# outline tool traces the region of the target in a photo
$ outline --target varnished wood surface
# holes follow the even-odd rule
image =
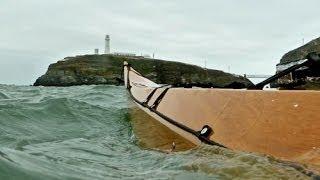
[[[245,90],[208,89],[194,88],[172,88],[167,93],[158,107],[158,111],[180,123],[195,130],[200,130],[204,125],[208,125],[213,128],[214,132],[210,139],[233,149],[251,152],[257,152],[271,155],[284,160],[300,162],[312,165],[316,167],[320,167],[320,110],[320,91],[267,91]],[[134,97],[143,101],[156,85],[135,73],[129,73],[132,88],[131,91]],[[180,129],[175,131],[181,135],[197,144],[198,142],[193,140],[188,133],[179,133]],[[164,88],[156,92],[154,96],[149,103],[150,106]],[[158,120],[168,126],[161,117],[153,116]],[[171,126],[172,130],[178,129]],[[150,114],[147,109],[143,109]],[[145,82],[145,86],[141,85]]]

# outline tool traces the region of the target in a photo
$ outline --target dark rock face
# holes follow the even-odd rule
[[[287,53],[281,58],[280,63],[280,64],[284,64],[296,61],[305,59],[308,54],[312,52],[315,52],[320,53],[320,37],[318,38],[313,40],[302,46]]]
[[[126,57],[111,55],[83,55],[85,56],[69,57],[50,65],[46,74],[38,78],[34,84],[36,86],[66,86],[81,85],[102,84],[121,85],[123,61],[127,61],[138,71],[146,77],[155,82],[161,84],[212,84],[217,87],[224,87],[236,85],[239,87],[247,87],[253,84],[249,80],[243,77],[234,75],[216,70],[205,70],[200,67],[183,63],[152,59],[148,59],[140,57]]]
[[[300,68],[281,78],[276,82],[276,86],[278,86],[284,89],[310,89],[315,90],[315,89],[319,90],[320,64],[314,64],[313,66],[309,67]],[[302,60],[306,59],[308,54],[314,52],[320,54],[320,38],[317,38],[300,47],[289,52],[284,55],[277,66],[277,72],[281,71],[294,65],[303,62]]]

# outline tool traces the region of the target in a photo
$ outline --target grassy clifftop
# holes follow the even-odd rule
[[[308,54],[313,52],[320,53],[320,37],[318,38],[313,40],[309,42],[304,45],[286,53],[281,59],[279,64],[284,64],[296,61],[305,59]]]
[[[126,57],[111,55],[85,55],[83,56],[69,57],[50,65],[46,74],[38,78],[34,84],[36,86],[42,85],[43,86],[66,86],[79,85],[102,84],[109,84],[118,85],[122,75],[122,69],[123,61],[127,61],[138,71],[146,77],[160,84],[178,84],[201,83],[205,84],[208,83],[213,84],[216,86],[226,86],[230,84],[241,84],[246,87],[252,83],[245,78],[240,76],[236,76],[231,74],[216,70],[205,70],[198,66],[177,62],[152,59],[148,59],[140,57]]]

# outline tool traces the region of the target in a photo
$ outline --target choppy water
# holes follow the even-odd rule
[[[269,157],[228,150],[215,147],[203,146],[169,154],[142,146],[143,142],[133,133],[133,129],[140,130],[132,126],[132,119],[144,121],[145,115],[138,117],[137,113],[132,113],[133,106],[128,103],[128,95],[123,87],[107,86],[86,86],[63,88],[54,88],[0,85],[0,179],[114,179],[250,179],[305,179],[309,177],[293,168],[277,161]]]

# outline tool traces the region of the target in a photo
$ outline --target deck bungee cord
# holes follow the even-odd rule
[[[147,107],[148,104],[151,99],[157,90],[164,87],[169,86],[171,85],[162,85],[164,86],[157,87],[152,90],[152,92],[151,92],[143,103],[144,107]]]

